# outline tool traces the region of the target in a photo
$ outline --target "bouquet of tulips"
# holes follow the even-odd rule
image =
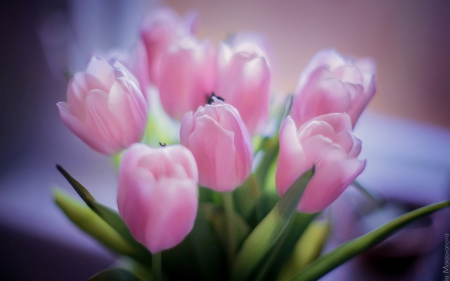
[[[84,202],[76,200],[58,189],[54,194],[56,203],[73,223],[119,256],[116,265],[93,276],[91,280],[315,280],[384,239],[409,222],[450,205],[449,201],[427,206],[404,215],[361,237],[344,244],[330,252],[320,255],[330,230],[330,221],[333,216],[327,209],[351,184],[367,193],[355,180],[365,168],[366,160],[358,159],[362,143],[352,132],[358,119],[375,92],[375,63],[370,59],[346,58],[334,50],[326,49],[317,53],[302,72],[295,93],[281,102],[270,95],[273,61],[271,49],[264,37],[247,33],[237,34],[216,47],[207,41],[201,42],[195,37],[198,16],[192,13],[182,18],[169,9],[159,9],[145,19],[141,28],[139,41],[130,53],[116,52],[92,56],[85,72],[75,73],[68,84],[67,102],[58,103],[61,119],[72,132],[97,152],[112,156],[118,167],[117,212],[97,202],[86,188],[59,165],[58,169],[74,188]]]

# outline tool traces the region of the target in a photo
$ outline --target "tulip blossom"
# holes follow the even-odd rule
[[[253,153],[251,141],[249,134],[236,109],[230,105],[216,99],[213,103],[199,108],[195,113],[191,112],[185,115],[182,121],[180,132],[181,143],[191,150],[196,160],[199,171],[199,184],[217,191],[231,191],[244,182],[249,175],[251,171],[253,159]]]
[[[105,54],[99,54],[103,57],[112,63],[114,63],[114,61],[118,61],[128,68],[131,73],[136,77],[139,83],[140,88],[147,100],[149,100],[146,95],[147,89],[149,82],[148,65],[148,61],[145,46],[142,40],[139,40],[134,48],[129,52],[122,50],[114,49],[109,52]]]
[[[232,105],[238,110],[241,117],[252,135],[260,133],[268,121],[270,92],[270,85],[271,75],[264,50],[254,42],[250,41],[245,41],[240,37],[241,39],[232,45],[221,44],[219,49],[217,66],[218,70],[217,85],[215,91],[216,94],[224,98],[226,102]]]
[[[153,253],[174,247],[182,241],[193,228],[198,206],[198,189],[197,184],[198,172],[194,157],[190,151],[181,145],[176,145],[157,148],[151,148],[143,144],[134,144],[124,153],[119,172],[119,182],[117,200],[119,212],[134,238],[145,246]]]
[[[348,115],[344,113],[333,113],[314,118],[297,128],[293,120],[288,116],[283,122],[280,132],[280,150],[276,176],[276,184],[279,195],[283,195],[300,175],[315,166],[315,173],[306,187],[298,206],[298,211],[309,213],[313,213],[321,211],[333,202],[365,168],[365,160],[357,159],[361,149],[361,141],[350,132],[352,128],[351,121]]]
[[[188,13],[183,21],[173,10],[166,8],[161,8],[149,15],[143,22],[141,30],[141,36],[146,48],[148,57],[149,77],[150,81],[155,85],[159,84],[160,63],[162,55],[169,46],[172,43],[177,41],[185,36],[188,36],[196,32],[198,23],[198,17],[196,13]]]
[[[359,117],[366,106],[375,93],[375,83],[374,79],[375,69],[375,64],[370,58],[358,59],[347,59],[342,56],[333,49],[327,49],[321,51],[314,56],[309,63],[300,76],[299,82],[296,90],[291,113],[292,119],[298,124],[302,124],[315,117],[330,113],[346,113],[350,116],[353,128]]]
[[[88,66],[86,72],[77,72],[70,81],[67,92],[68,102],[61,102],[57,104],[62,121],[70,130],[92,148],[97,151],[104,154],[113,154],[139,141],[145,129],[147,118],[147,103],[139,87],[138,81],[121,63],[115,62],[111,65],[104,59],[93,57]]]
[[[200,42],[192,37],[185,37],[167,50],[161,59],[159,89],[161,103],[166,113],[175,119],[181,120],[186,113],[190,111],[194,111],[200,106],[204,105],[208,96],[213,92],[215,75],[215,51],[209,42]]]

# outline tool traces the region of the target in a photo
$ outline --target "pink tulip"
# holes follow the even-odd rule
[[[309,213],[314,213],[322,210],[331,204],[365,168],[366,161],[357,159],[361,149],[361,141],[350,132],[352,130],[351,121],[348,115],[344,113],[332,113],[317,117],[303,124],[297,129],[293,120],[288,116],[283,122],[280,132],[280,149],[278,165],[276,175],[276,184],[279,195],[283,195],[300,175],[315,166],[315,173],[308,184],[298,205],[298,211]]]
[[[178,41],[179,39],[194,33],[197,29],[198,22],[198,18],[197,14],[192,12],[187,14],[184,20],[179,17],[174,11],[168,8],[161,8],[150,14],[144,21],[141,30],[141,37],[145,44],[148,56],[149,78],[153,84],[158,85],[160,69],[159,71],[161,57],[162,55],[171,43]]]
[[[200,106],[204,105],[207,100],[207,96],[210,96],[214,88],[215,72],[215,52],[212,46],[209,42],[200,43],[194,37],[186,37],[174,44],[168,49],[161,59],[159,89],[161,103],[166,113],[175,119],[180,120],[188,111],[194,111]]]
[[[194,113],[190,112],[183,117],[180,132],[181,143],[191,150],[196,160],[199,170],[199,184],[217,191],[231,191],[244,182],[251,172],[253,158],[253,154],[251,140],[249,134],[236,109],[230,105],[217,100],[211,104],[201,107]]]
[[[70,81],[67,94],[69,103],[61,102],[57,103],[62,120],[67,127],[93,149],[104,154],[113,154],[140,140],[146,126],[148,105],[139,87],[138,81],[123,65],[116,61],[112,66],[104,59],[93,57],[88,66],[86,72],[77,72]]]
[[[270,89],[270,84],[271,76],[265,53],[262,47],[250,40],[246,41],[242,38],[233,45],[220,44],[218,58],[218,72],[217,85],[215,91],[217,95],[225,99],[226,102],[234,106],[239,112],[250,133],[254,135],[261,132],[264,128],[268,120],[269,111]]]
[[[302,124],[315,117],[330,113],[346,113],[350,116],[353,128],[359,117],[375,93],[375,83],[374,79],[375,71],[375,64],[371,59],[367,58],[357,60],[347,59],[342,56],[333,49],[325,49],[316,54],[311,60],[300,76],[299,82],[296,90],[291,113],[292,119],[298,124]]]
[[[194,158],[189,150],[180,145],[157,148],[151,148],[143,144],[134,144],[124,153],[119,172],[119,182],[117,200],[119,212],[134,238],[148,248],[153,254],[175,246],[182,241],[193,228],[198,206],[198,189],[197,185],[198,171]]]
[[[129,52],[124,50],[114,49],[105,54],[101,54],[99,55],[114,64],[114,61],[118,61],[128,68],[132,74],[136,77],[139,82],[140,88],[147,100],[149,100],[146,95],[149,83],[148,62],[146,50],[145,46],[142,40],[139,40],[133,49]]]

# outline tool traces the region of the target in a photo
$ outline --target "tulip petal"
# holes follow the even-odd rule
[[[124,154],[122,158],[120,163],[119,176],[119,185],[117,198],[117,202],[119,210],[123,208],[124,204],[123,201],[127,192],[128,188],[127,182],[131,180],[129,176],[132,172],[138,168],[138,164],[140,159],[139,156],[144,157],[150,153],[151,153],[151,149],[147,146],[143,144],[139,143],[135,143],[127,149],[127,153]]]
[[[362,84],[363,82],[363,77],[360,71],[356,66],[350,65],[342,65],[332,71],[332,76],[339,79],[341,81],[345,83],[358,84]]]
[[[143,244],[153,253],[173,247],[184,239],[193,227],[198,206],[198,192],[196,178],[191,178],[189,174],[197,175],[194,158],[187,148],[180,145],[158,148],[151,148],[142,144],[135,144],[125,152],[119,173],[118,204],[120,214],[136,240]],[[184,171],[185,165],[189,165],[188,170]],[[177,155],[173,159],[171,155]]]
[[[301,128],[301,130],[299,130],[298,139],[301,143],[313,136],[320,135],[321,135],[327,138],[332,139],[333,138],[335,134],[334,129],[331,125],[323,121],[313,120],[304,124]]]
[[[119,185],[118,191],[126,187],[126,191],[119,193],[121,194],[120,201],[118,196],[118,202],[124,202],[119,207],[119,211],[121,216],[125,222],[134,238],[139,242],[143,244],[147,247],[146,242],[147,233],[141,230],[147,228],[148,224],[152,222],[152,215],[155,216],[154,212],[149,211],[148,208],[153,208],[156,206],[151,206],[149,202],[152,196],[153,188],[149,188],[149,186],[155,187],[157,184],[151,172],[142,168],[136,167],[136,169],[128,172],[128,179],[123,182],[123,185]]]
[[[322,210],[332,203],[333,201],[337,199],[348,186],[363,170],[366,164],[365,160],[353,159],[346,159],[346,160],[330,163],[324,166],[316,168],[315,173],[305,190],[298,206],[298,212],[314,213]],[[336,188],[329,188],[332,186]]]
[[[146,238],[145,245],[154,253],[171,248],[180,243],[193,228],[198,206],[198,196],[197,189],[191,188],[197,184],[194,180],[182,180],[174,178],[163,178],[153,190],[152,198],[150,198],[149,203],[151,206],[152,213],[146,228]]]
[[[224,130],[232,131],[234,134],[233,142],[235,147],[235,154],[240,156],[236,157],[235,166],[236,168],[235,173],[235,177],[242,180],[237,182],[238,186],[242,183],[241,181],[245,180],[251,171],[253,156],[253,150],[250,136],[241,118],[239,113],[235,108],[228,104],[222,103],[221,101],[217,101],[212,106],[208,106],[207,109],[216,109],[216,118]],[[227,110],[222,110],[224,106]]]
[[[193,117],[194,119],[194,115],[192,111],[187,113],[183,116],[182,122],[181,120],[180,135],[180,143],[184,145],[184,146],[188,146],[188,139],[189,135],[193,132],[195,123],[194,122]]]
[[[234,135],[233,131],[226,130],[219,125],[215,120],[208,116],[202,116],[196,120],[196,124],[195,129],[188,139],[189,147],[195,157],[199,172],[199,184],[208,187],[214,187],[218,191],[232,191],[237,185],[235,173],[236,169],[235,159],[236,151],[234,143]],[[211,173],[206,175],[205,171]]]
[[[144,96],[135,84],[123,77],[120,77],[113,85],[109,94],[108,101],[108,107],[110,112],[114,112],[115,121],[120,129],[123,143],[127,146],[139,140],[143,133],[147,120],[147,113],[148,107]]]
[[[311,167],[306,166],[306,159],[303,150],[298,141],[297,137],[296,126],[292,119],[288,116],[283,122],[281,127],[279,140],[280,144],[280,149],[276,175],[276,186],[279,194],[283,195],[296,179],[307,170]]]
[[[178,163],[183,167],[187,174],[187,177],[194,179],[196,181],[198,181],[198,168],[197,170],[195,159],[192,154],[187,150],[182,150],[178,149],[178,145],[175,145],[171,146],[166,149],[169,154],[173,162]]]
[[[159,84],[159,88],[161,103],[166,113],[175,119],[180,120],[187,112],[192,111],[202,104],[198,104],[192,107],[191,94],[194,90],[194,69],[192,69],[193,63],[191,58],[192,56],[192,50],[183,48],[179,48],[177,49],[172,49],[163,55],[161,61],[161,68]],[[205,96],[210,94],[208,92],[200,93]]]
[[[302,142],[301,143],[305,157],[305,161],[306,161],[308,167],[318,163],[319,160],[327,149],[332,145],[332,140],[321,135],[315,135]]]
[[[349,116],[345,113],[329,113],[331,114],[322,115],[314,118],[310,121],[322,121],[327,123],[334,128],[336,134],[337,133],[343,131],[352,131],[351,121]],[[299,128],[299,131],[303,130],[303,126]]]
[[[346,131],[342,131],[335,135],[333,142],[334,143],[338,145],[347,153],[348,157],[354,157],[356,158],[360,153],[362,148],[361,143],[362,142],[351,133]]]
[[[106,92],[109,92],[109,90],[115,81],[115,79],[113,69],[107,61],[99,57],[94,57],[91,58],[91,59],[86,70],[86,73],[91,75],[97,78],[99,82],[104,86],[98,89],[102,90]]]
[[[70,105],[64,102],[58,102],[57,105],[59,110],[60,116],[63,122],[72,132],[89,146],[99,152],[106,154],[110,152],[109,148],[103,145],[89,129],[86,125],[74,116],[69,113]]]
[[[372,98],[375,93],[376,89],[374,76],[366,77],[368,75],[364,75],[365,79],[364,83],[369,85],[365,86],[365,92],[361,95],[355,100],[351,110],[348,111],[348,113],[351,118],[353,126],[355,126],[356,122],[363,111]]]
[[[91,75],[81,72],[76,72],[70,81],[67,92],[67,98],[70,105],[70,113],[75,116],[80,120],[85,120],[85,102],[86,96],[90,89],[102,89],[103,87],[102,83],[99,82],[98,79]]]
[[[308,104],[308,107],[306,107],[302,115],[302,120],[309,120],[317,116],[323,115],[325,114],[339,112],[347,112],[351,107],[351,97],[350,93],[347,89],[342,82],[337,79],[321,79],[309,89],[307,89],[309,95],[307,100]]]
[[[108,107],[108,94],[100,90],[91,90],[86,97],[86,124],[90,127],[91,133],[95,135],[104,146],[106,150],[111,152],[119,150],[123,145],[121,142],[119,137],[121,132],[119,127],[112,121],[116,119],[109,110]]]

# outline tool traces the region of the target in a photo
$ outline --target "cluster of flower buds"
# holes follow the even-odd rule
[[[119,212],[135,238],[154,253],[175,246],[189,233],[193,226],[198,206],[198,184],[220,192],[230,192],[242,184],[252,172],[253,154],[251,136],[261,133],[268,123],[273,59],[271,49],[263,38],[257,35],[239,34],[216,47],[208,41],[199,41],[195,36],[198,23],[197,14],[190,13],[183,19],[170,9],[161,9],[148,16],[142,25],[139,42],[130,54],[110,53],[103,58],[93,57],[85,72],[76,73],[70,82],[67,93],[68,103],[58,103],[61,118],[70,130],[96,151],[110,155],[127,148],[120,166],[118,197]],[[276,174],[276,188],[282,196],[299,176],[314,166],[315,174],[307,186],[298,206],[298,211],[310,213],[321,211],[332,203],[364,169],[366,161],[357,159],[361,149],[361,143],[351,132],[358,118],[375,92],[374,64],[370,59],[354,60],[345,58],[333,50],[324,50],[315,55],[301,75],[293,101],[291,115],[284,120],[279,133],[279,156]],[[181,122],[180,137],[181,144],[152,148],[139,143],[145,130],[148,116],[149,100],[145,95],[150,84],[158,89],[162,107],[169,116]]]

